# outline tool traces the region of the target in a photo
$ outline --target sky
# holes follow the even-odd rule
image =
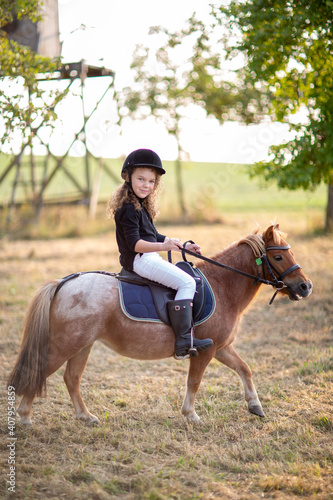
[[[209,19],[210,1],[200,0],[169,0],[165,2],[149,0],[58,0],[60,39],[62,43],[62,57],[65,62],[75,62],[84,60],[90,65],[103,66],[116,72],[114,87],[118,90],[133,83],[130,65],[136,44],[150,45],[153,37],[148,34],[150,26],[161,25],[171,30],[179,30],[195,10],[198,18],[204,21]],[[216,119],[206,117],[204,110],[193,106],[182,124],[182,145],[193,161],[248,163],[265,159],[268,155],[268,147],[272,144],[279,144],[288,137],[288,129],[286,125],[265,123],[257,126],[244,126],[230,121],[221,126]],[[143,122],[129,120],[123,125],[121,135],[119,127],[115,125],[114,101],[112,92],[108,92],[91,119],[87,123],[88,146],[92,153],[97,156],[117,158],[137,148],[149,148],[155,150],[164,160],[175,160],[177,153],[176,140],[168,134],[162,125],[156,123],[152,117]],[[72,139],[74,131],[78,131],[82,124],[82,105],[79,97],[73,97],[57,108],[61,120],[52,139],[52,150],[56,155],[65,153]],[[107,87],[110,80],[102,78],[86,79],[84,94],[86,115],[90,112]],[[74,155],[82,155],[82,148],[77,142],[70,152]],[[79,79],[73,89],[76,94],[80,94]]]

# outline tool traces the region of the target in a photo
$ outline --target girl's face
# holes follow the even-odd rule
[[[156,182],[156,174],[155,170],[148,168],[143,167],[143,168],[139,167],[134,170],[131,177],[131,181],[133,190],[137,197],[144,199],[154,190]]]

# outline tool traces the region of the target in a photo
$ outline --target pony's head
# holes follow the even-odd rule
[[[285,235],[279,230],[279,224],[269,226],[264,232],[262,237],[265,247],[268,262],[266,264],[267,268],[271,267],[271,270],[277,279],[284,283],[285,287],[278,290],[280,293],[288,295],[291,300],[299,300],[308,296],[312,293],[312,283],[303,272],[300,266],[297,265],[292,251],[289,244],[284,239]]]

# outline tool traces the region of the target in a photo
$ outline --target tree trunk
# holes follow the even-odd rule
[[[326,217],[325,230],[328,234],[333,232],[333,184],[328,184],[328,199],[326,211]]]
[[[187,211],[185,203],[184,196],[183,182],[181,173],[181,162],[179,157],[178,157],[175,164],[176,172],[176,182],[178,197],[179,204],[181,212],[182,218],[187,221]]]

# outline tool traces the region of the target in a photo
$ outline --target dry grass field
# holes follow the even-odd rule
[[[175,499],[216,499],[247,500],[264,498],[279,499],[333,499],[332,461],[333,457],[333,346],[333,241],[331,237],[308,235],[306,225],[286,215],[279,225],[287,233],[297,261],[314,284],[314,292],[309,298],[298,303],[279,298],[269,307],[272,290],[265,286],[244,317],[235,345],[239,353],[249,364],[266,416],[264,420],[248,413],[240,381],[235,374],[214,360],[207,369],[197,397],[196,409],[203,422],[201,426],[186,423],[180,412],[184,392],[188,361],[167,360],[146,362],[123,358],[97,342],[93,348],[82,381],[82,393],[89,410],[100,418],[99,426],[88,426],[75,419],[72,404],[62,379],[63,368],[49,378],[47,398],[34,400],[32,427],[15,426],[16,493],[8,492],[9,463],[6,379],[14,363],[20,344],[20,334],[27,305],[42,282],[78,271],[102,269],[113,272],[120,269],[113,231],[97,236],[47,241],[10,241],[5,239],[0,242],[1,264],[0,274],[1,438],[2,468],[0,498],[31,499]],[[163,228],[164,233],[199,242],[205,255],[211,255],[251,232],[254,222],[239,214],[220,224],[200,226],[178,226]],[[262,216],[262,230],[271,223]]]

